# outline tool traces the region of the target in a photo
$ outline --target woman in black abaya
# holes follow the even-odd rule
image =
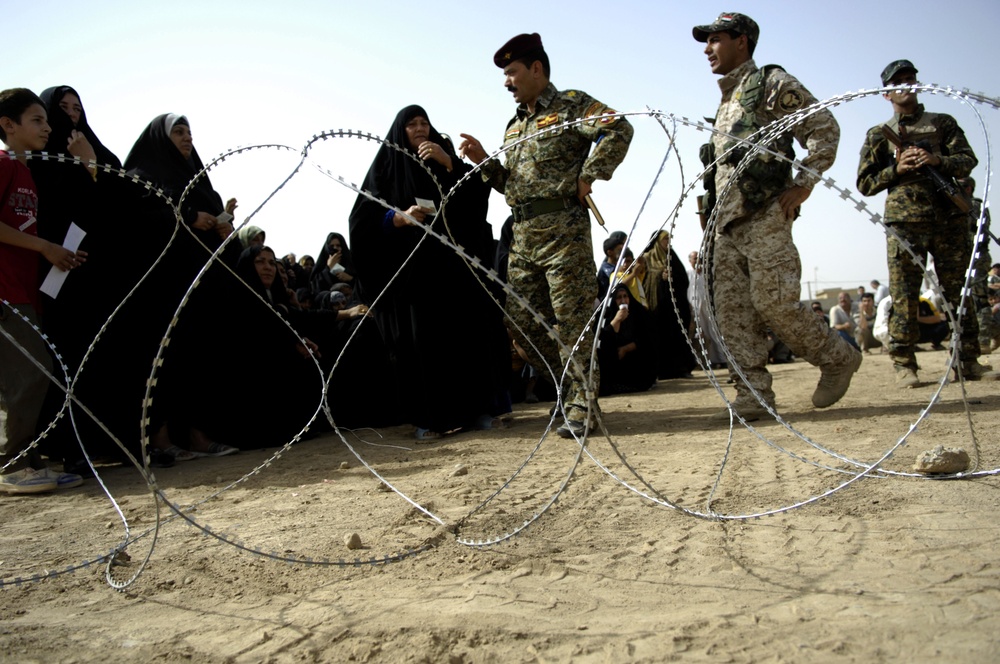
[[[177,203],[183,191],[204,165],[194,146],[189,122],[184,115],[166,114],[156,117],[144,130],[126,158],[125,167],[128,171],[157,184]],[[214,190],[208,176],[203,174],[181,204],[181,212],[184,223],[194,231],[194,235],[211,250],[216,249],[233,230],[232,224],[217,218],[224,211],[231,216],[237,205],[235,197],[223,205],[221,196]],[[230,243],[227,263],[234,266],[241,251],[238,243]]]
[[[159,340],[188,287],[214,251],[233,231],[232,223],[219,216],[236,210],[236,199],[230,199],[225,206],[206,175],[202,175],[181,202],[180,195],[204,166],[194,146],[188,119],[181,115],[163,114],[150,122],[133,146],[124,164],[129,173],[156,184],[179,206],[183,223],[166,255],[144,284],[129,315],[144,317],[135,338],[136,363],[148,373]],[[202,373],[216,370],[227,340],[204,324],[217,299],[226,298],[237,283],[221,265],[213,265],[205,274],[178,318],[156,387],[151,425],[154,446],[182,461],[197,456],[233,454],[237,449],[206,438],[202,429],[217,428],[230,414],[214,406],[211,395],[201,395],[197,390]],[[139,265],[149,266],[162,249],[177,223],[172,209],[151,194],[138,205],[143,241],[136,243]],[[234,237],[219,259],[234,267],[240,254],[239,243]]]
[[[340,233],[330,232],[327,237],[309,276],[312,292],[315,294],[324,291],[332,290],[331,287],[339,283],[347,283],[355,287],[354,280],[356,276],[356,270],[345,238]]]
[[[100,327],[127,292],[127,288],[118,282],[116,263],[127,245],[116,214],[127,207],[127,194],[123,180],[113,173],[104,173],[99,166],[122,167],[119,159],[103,145],[89,125],[79,94],[71,87],[63,85],[46,89],[40,96],[46,104],[51,131],[44,150],[49,154],[79,157],[84,163],[61,162],[56,159],[30,159],[28,164],[37,187],[40,201],[38,228],[40,237],[62,245],[72,221],[86,233],[80,248],[88,253],[90,259],[84,268],[69,273],[56,299],[44,296],[43,326],[73,375]],[[68,418],[63,418],[46,441],[50,458],[62,457],[72,472],[89,474]],[[96,443],[105,436],[85,416],[75,418],[84,442]],[[53,385],[42,418],[48,422],[64,403],[65,393]],[[92,409],[100,410],[101,393],[84,394],[78,391],[77,395]],[[87,370],[100,372],[93,364]]]
[[[37,187],[45,218],[39,218],[39,234],[60,245],[64,240],[71,221],[89,233],[83,248],[93,252],[94,235],[114,225],[108,218],[117,206],[115,198],[121,195],[120,179],[114,174],[105,174],[98,168],[106,165],[112,168],[121,168],[121,160],[103,145],[89,125],[79,95],[72,87],[64,85],[45,89],[40,96],[46,104],[51,131],[44,150],[51,155],[64,154],[71,157],[79,157],[85,164],[62,163],[54,159],[31,159],[28,163]],[[100,264],[104,252],[99,250],[95,257]],[[86,162],[95,161],[96,166],[91,166]]]
[[[634,298],[626,285],[619,283],[615,288],[608,303],[598,351],[600,366],[600,396],[613,394],[646,391],[656,382],[656,351],[654,339],[654,325],[646,308]]]
[[[212,311],[205,314],[204,322],[226,339],[226,352],[215,359],[214,370],[204,374],[190,395],[224,412],[226,416],[205,419],[204,432],[210,439],[238,444],[241,449],[272,447],[284,444],[299,432],[316,410],[322,394],[323,376],[293,332],[285,324],[285,320],[306,337],[306,343],[315,351],[309,323],[315,325],[321,316],[316,312],[300,312],[289,308],[286,290],[277,275],[277,260],[272,249],[264,245],[253,244],[242,252],[235,269],[236,274],[246,285],[239,284],[232,289],[229,299],[216,302]],[[329,314],[331,324],[336,315]],[[270,305],[266,306],[254,293]],[[319,426],[325,418],[321,413]]]
[[[644,252],[647,268],[644,286],[650,312],[656,329],[657,353],[656,365],[658,378],[665,379],[689,377],[697,364],[686,337],[691,320],[691,308],[687,298],[688,278],[685,266],[672,247],[668,231],[659,231],[654,234]]]
[[[425,235],[424,229],[412,224],[403,216],[359,194],[350,217],[350,234],[361,299],[371,306],[394,368],[396,393],[385,395],[384,404],[402,404],[402,416],[416,425],[418,439],[434,439],[440,434],[464,427],[487,428],[504,426],[499,416],[511,411],[506,390],[510,364],[501,314],[463,259],[433,237],[426,237],[397,278],[392,278]],[[479,177],[468,180],[436,215],[429,208],[418,206],[417,199],[430,200],[440,209],[442,196],[430,175],[410,156],[382,144],[361,187],[438,232],[454,237],[454,242],[489,265],[492,261],[492,236],[486,217],[489,190]],[[421,106],[409,106],[398,112],[386,140],[416,154],[446,192],[471,168],[457,157],[450,142],[434,129]]]

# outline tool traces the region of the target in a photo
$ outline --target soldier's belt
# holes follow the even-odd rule
[[[580,201],[575,197],[560,197],[562,198],[542,199],[538,199],[516,205],[512,208],[512,212],[515,222],[521,222],[536,217],[540,215],[558,211],[580,207]]]

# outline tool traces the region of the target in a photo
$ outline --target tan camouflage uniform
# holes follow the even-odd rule
[[[758,203],[752,202],[745,192],[754,189],[745,182],[724,189],[738,163],[720,163],[716,171],[717,219],[714,257],[714,306],[724,340],[752,386],[773,406],[775,398],[767,365],[768,356],[766,331],[768,327],[797,355],[820,367],[844,366],[851,358],[852,348],[800,302],[801,262],[791,234],[792,221],[786,220],[778,202],[779,190]],[[823,110],[810,116],[778,140],[777,152],[791,147],[792,136],[809,152],[801,163],[821,173],[834,163],[840,130],[830,111]],[[758,126],[764,126],[817,101],[796,78],[777,68],[769,71],[764,81],[765,89],[756,112]],[[716,115],[715,128],[729,134],[745,114],[740,102],[747,82],[758,69],[752,58],[721,78],[722,101]],[[819,179],[801,169],[793,179],[789,173],[786,189],[794,184],[811,188]],[[757,404],[747,386],[738,381],[736,406]],[[721,157],[732,140],[718,132],[713,137],[717,157]]]
[[[869,130],[862,148],[858,170],[857,187],[862,194],[870,196],[887,189],[884,222],[910,244],[917,255],[925,258],[929,251],[934,257],[935,270],[948,302],[957,310],[971,253],[971,239],[968,228],[968,216],[957,208],[944,193],[938,192],[929,177],[918,172],[899,176],[896,171],[895,148],[885,137],[879,125]],[[918,370],[914,349],[920,335],[917,319],[923,273],[895,237],[888,237],[887,248],[890,279],[889,289],[893,304],[889,325],[890,338],[889,351],[896,367]],[[962,130],[952,116],[925,112],[922,104],[913,115],[895,115],[887,124],[896,130],[900,125],[906,126],[904,140],[927,140],[931,146],[928,150],[942,159],[937,169],[944,176],[965,177],[978,162]],[[969,314],[963,318],[960,353],[961,361],[975,361],[979,358],[978,324],[970,306]]]
[[[591,183],[597,179],[609,179],[626,154],[634,130],[627,120],[601,115],[615,112],[585,93],[573,90],[559,92],[550,82],[537,99],[532,115],[522,103],[506,129],[504,145],[509,145],[547,128],[555,128],[509,149],[504,165],[493,159],[483,165],[484,179],[500,192],[512,208],[536,200],[577,197],[577,179]],[[507,282],[546,320],[556,320],[562,341],[571,349],[591,316],[597,292],[589,214],[583,207],[576,207],[548,213],[514,223]],[[523,338],[517,338],[538,368],[542,357],[558,375],[569,360],[540,324],[512,298],[508,298],[507,313],[539,350],[541,359]],[[570,383],[564,397],[565,404],[585,410],[588,404],[585,377],[571,370]],[[585,370],[589,364],[593,338],[592,331],[583,337],[575,358]],[[580,124],[560,128],[561,123],[578,118],[592,118]],[[595,400],[599,378],[595,365],[592,392]]]

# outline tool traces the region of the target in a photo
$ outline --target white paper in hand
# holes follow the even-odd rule
[[[40,291],[56,299],[69,273],[53,265],[49,271],[40,288]],[[85,236],[86,232],[75,223],[71,223],[62,246],[71,251],[76,252]]]
[[[423,208],[429,209],[436,214],[437,210],[435,201],[428,199],[423,199],[418,197],[415,199],[417,205]]]

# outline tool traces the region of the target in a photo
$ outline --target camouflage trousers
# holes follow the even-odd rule
[[[37,422],[49,385],[49,380],[20,349],[16,347],[5,337],[0,334],[0,465],[6,463],[27,447],[35,437]],[[0,328],[6,332],[48,371],[52,372],[52,362],[46,345],[40,336],[19,316],[14,314],[8,306],[0,304]],[[18,304],[18,309],[37,326],[38,320],[33,307],[26,304]],[[18,467],[7,468],[6,474],[28,465],[26,459],[18,463]]]
[[[983,240],[975,249],[976,253],[973,267],[974,275],[971,285],[972,301],[978,317],[979,335],[980,344],[988,347],[992,338],[1000,334],[1000,330],[993,320],[991,308],[988,301],[988,277],[992,262],[989,250],[989,236],[986,232],[989,228],[989,221],[987,220]]]
[[[855,350],[800,301],[801,262],[791,234],[792,222],[785,219],[776,198],[770,205],[746,219],[728,224],[715,238],[714,263],[714,303],[717,320],[724,342],[741,368],[749,385],[771,404],[775,403],[771,376],[767,369],[768,354],[767,341],[768,328],[798,356],[817,366],[835,366],[847,363]],[[737,403],[755,402],[747,385],[737,380]]]
[[[574,350],[578,338],[590,321],[597,293],[589,214],[580,208],[540,215],[514,224],[508,271],[508,283],[545,322],[557,321],[559,339],[572,351],[575,362],[570,364],[563,399],[566,406],[587,410],[589,397],[596,405],[599,372],[596,363],[591,374],[589,368],[594,335],[589,329]],[[508,296],[506,310],[513,322],[515,338],[528,354],[530,363],[547,374],[546,364],[554,372],[557,382],[570,359],[569,353],[563,351],[538,320],[513,297]]]
[[[945,298],[957,314],[959,310],[965,277],[971,254],[971,239],[968,232],[967,221],[962,215],[931,222],[896,223],[889,226],[921,257],[933,254],[935,270]],[[920,337],[918,321],[919,301],[923,272],[901,245],[899,240],[890,235],[887,239],[887,247],[889,274],[889,291],[892,298],[892,314],[889,319],[890,354],[896,366],[918,370],[914,349]],[[979,358],[978,324],[969,301],[970,307],[963,316],[959,355],[961,360],[974,362]]]

